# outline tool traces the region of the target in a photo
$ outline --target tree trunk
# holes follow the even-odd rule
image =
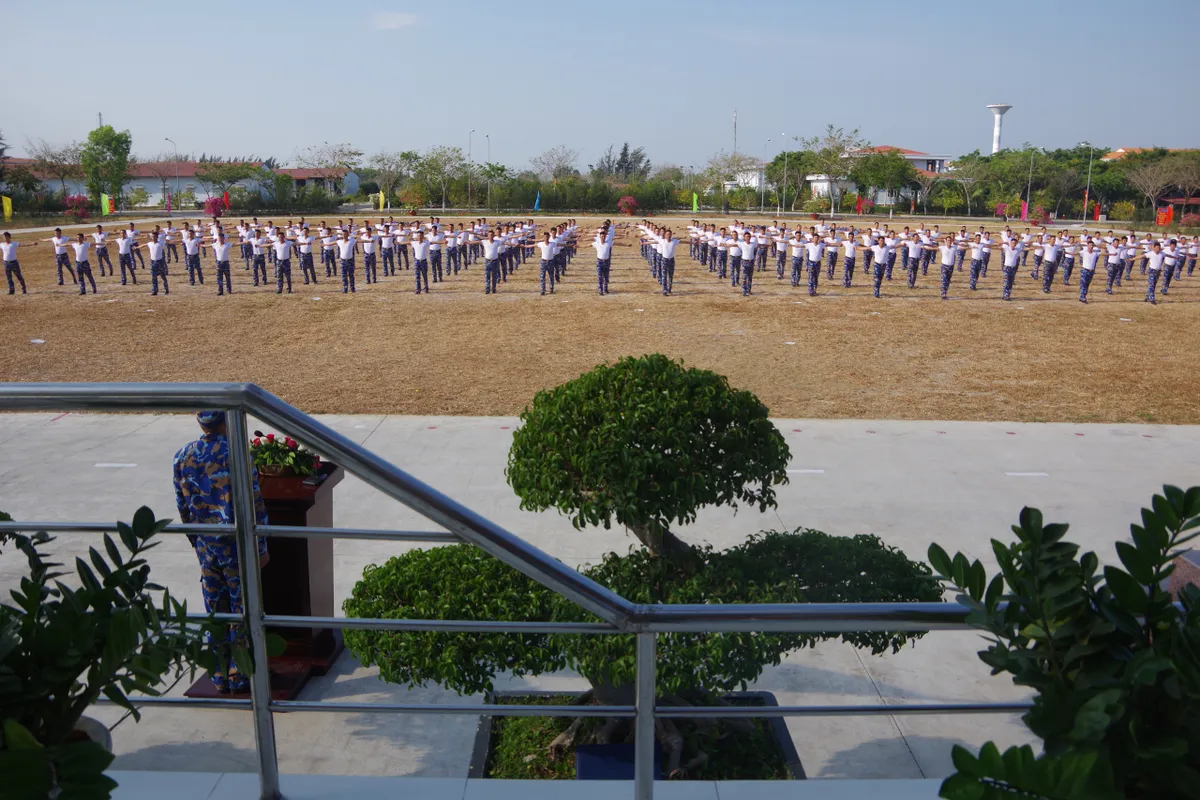
[[[646,523],[635,523],[628,526],[641,543],[653,554],[660,557],[666,557],[674,559],[686,559],[695,554],[694,548],[676,536],[664,527],[660,528]]]

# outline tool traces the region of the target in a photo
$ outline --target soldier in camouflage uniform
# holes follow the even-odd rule
[[[221,411],[202,411],[196,416],[203,431],[201,438],[188,444],[175,454],[173,469],[177,507],[181,522],[192,524],[232,524],[234,516],[225,413]],[[242,581],[236,540],[231,535],[188,535],[199,561],[205,609],[210,612],[243,614]],[[234,648],[245,645],[245,635],[239,626],[230,626],[223,641],[216,644],[221,663],[209,676],[220,693],[245,693],[250,691],[249,678],[239,672],[232,656]],[[265,506],[259,493],[257,473],[252,471],[256,523],[266,524]],[[260,538],[257,543],[261,567],[267,563],[266,540]]]

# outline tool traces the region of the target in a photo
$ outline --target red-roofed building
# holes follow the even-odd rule
[[[1159,148],[1147,147],[1139,147],[1135,148],[1119,148],[1104,155],[1101,159],[1103,161],[1117,161],[1122,159],[1126,156],[1139,154],[1152,151]],[[1167,149],[1167,152],[1173,153],[1190,152],[1198,152],[1194,149]]]

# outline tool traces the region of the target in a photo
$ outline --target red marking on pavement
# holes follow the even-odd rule
[[[1155,438],[1151,435],[1143,435],[1143,438]]]
[[[510,429],[509,426],[503,426],[499,429],[504,430],[508,430]]]
[[[51,419],[50,422],[53,422],[58,420],[64,417],[69,415],[70,412],[64,412]]]
[[[1081,437],[1086,435],[1083,433],[1075,433],[1075,435]]]
[[[1016,432],[1013,432],[1009,431],[1011,432],[1006,432],[1007,435],[1016,435]]]
[[[437,428],[437,426],[428,426],[427,429],[429,430],[433,430]]]
[[[793,432],[802,432],[802,429],[793,429]]]

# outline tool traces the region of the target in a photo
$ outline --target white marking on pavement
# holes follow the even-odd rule
[[[35,344],[44,344],[46,340],[42,339],[32,339],[31,338],[30,343]]]
[[[139,465],[135,463],[119,463],[102,462],[93,464],[95,468],[133,468]]]
[[[785,471],[789,474],[825,474],[825,469],[788,469]]]
[[[1044,472],[1006,472],[1004,475],[1014,477],[1049,477],[1049,474]]]

